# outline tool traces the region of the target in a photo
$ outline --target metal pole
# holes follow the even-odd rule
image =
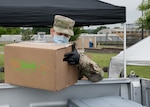
[[[122,24],[124,25],[124,78],[126,78],[126,23]]]
[[[144,37],[143,30],[144,25],[143,27],[143,20],[142,23],[142,32],[141,39],[145,38]],[[144,0],[142,0],[142,7],[143,5]],[[142,11],[142,18],[143,16],[143,9]]]

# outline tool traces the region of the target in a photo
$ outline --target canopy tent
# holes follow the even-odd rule
[[[129,65],[147,66],[150,66],[150,49],[149,51],[150,43],[150,36],[146,38],[133,45],[126,49],[126,64]],[[124,61],[123,63],[124,59],[124,51],[121,51],[119,54],[113,57],[112,58],[110,62],[109,71],[109,76],[110,78],[114,78],[118,77],[123,70],[124,66],[123,65]]]
[[[0,0],[0,26],[2,26],[17,27],[17,26],[21,27],[32,26],[30,27],[37,26],[49,26],[53,24],[54,15],[58,14],[62,15],[67,16],[75,20],[76,22],[75,26],[81,26],[98,25],[109,24],[120,23],[124,23],[126,20],[125,7],[117,6],[110,4],[97,0]]]
[[[96,25],[113,24],[118,23],[122,23],[126,22],[126,8],[122,6],[117,6],[97,0],[0,0],[0,26],[7,27],[32,27],[37,26],[35,27],[46,26],[52,26],[54,17],[57,14],[66,16],[71,18],[75,20],[76,21],[75,26],[83,26]]]

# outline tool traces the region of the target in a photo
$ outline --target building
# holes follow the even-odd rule
[[[1,35],[0,40],[0,42],[21,42],[22,40],[21,41],[22,35]],[[45,35],[43,39],[41,40],[45,41],[50,42],[54,39],[53,38],[51,35]],[[39,41],[39,35],[32,35],[33,37],[32,36],[33,41]],[[41,38],[40,37],[40,39],[41,39]]]
[[[111,34],[116,34],[122,38],[123,40],[124,30],[125,29],[120,29],[122,28],[118,29],[103,29],[96,33],[101,34],[108,34],[106,33]],[[142,30],[141,29],[133,28],[128,28],[127,27],[126,32],[127,37],[131,37],[132,36],[137,37],[141,37],[142,33]],[[145,30],[143,31],[144,37],[145,37],[149,36],[150,32],[149,30]]]
[[[127,27],[126,32],[126,37],[127,45],[132,45],[136,43],[142,39],[150,35],[150,31],[148,30],[143,30],[142,32],[142,30],[135,27]],[[103,29],[98,32],[98,34],[105,34],[105,35],[109,34],[113,34],[117,35],[121,38],[124,39],[123,35],[124,37],[124,29],[120,29],[122,28],[118,29]]]
[[[109,33],[105,34],[83,34],[85,33],[81,34],[77,41],[76,41],[78,49],[79,48],[83,48],[81,49],[86,48],[96,48],[97,46],[98,45],[108,43],[106,44],[110,43],[108,44],[112,43],[115,44],[113,43],[123,42],[123,39],[117,35],[115,34],[107,34]],[[93,47],[90,47],[90,42],[94,43],[93,44]]]

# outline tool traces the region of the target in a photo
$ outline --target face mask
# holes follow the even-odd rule
[[[69,42],[69,38],[66,37],[62,35],[61,36],[57,35],[54,35],[53,39],[54,43],[68,43]]]

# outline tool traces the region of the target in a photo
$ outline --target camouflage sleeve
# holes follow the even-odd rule
[[[93,82],[96,82],[102,80],[103,78],[103,71],[96,62],[95,62],[82,53],[81,55],[80,53],[79,67],[80,65],[80,74],[81,74],[86,77],[89,78],[87,79]]]

